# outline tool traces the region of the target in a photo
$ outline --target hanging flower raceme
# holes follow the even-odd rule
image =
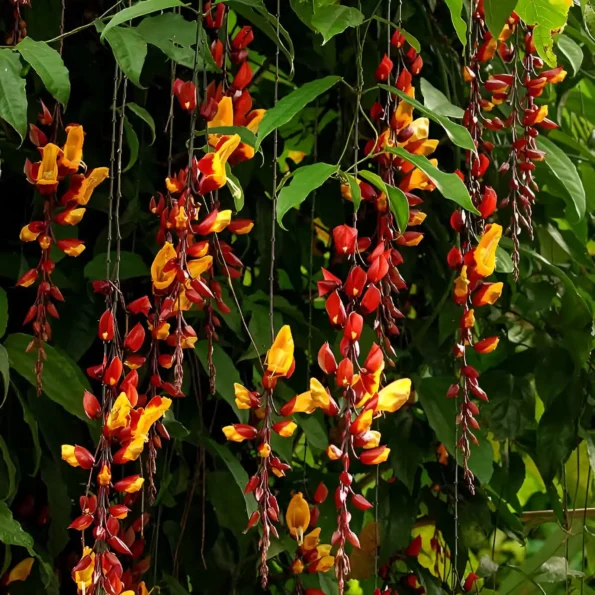
[[[30,307],[24,320],[25,325],[31,323],[35,337],[26,350],[36,350],[38,355],[36,364],[37,392],[41,394],[43,366],[45,355],[43,343],[51,339],[51,329],[50,318],[60,318],[55,302],[65,301],[52,276],[56,265],[51,255],[52,245],[70,257],[79,256],[85,248],[84,242],[76,237],[64,238],[61,232],[57,238],[55,225],[69,227],[78,225],[85,214],[87,205],[95,188],[108,177],[109,171],[105,166],[88,171],[82,160],[83,154],[84,132],[82,126],[73,123],[65,128],[66,139],[62,147],[48,140],[48,136],[39,128],[31,123],[29,138],[37,146],[41,160],[32,164],[27,158],[24,171],[28,181],[37,189],[43,198],[43,213],[21,229],[20,240],[26,243],[37,243],[40,249],[40,256],[36,266],[24,273],[17,282],[17,286],[28,287],[38,283],[35,303]],[[40,115],[40,125],[52,126],[53,118],[43,103],[43,111]]]
[[[272,431],[283,437],[291,437],[298,426],[290,417],[296,411],[311,413],[316,407],[309,393],[296,397],[278,411],[283,418],[278,417],[277,409],[274,402],[274,390],[279,379],[290,378],[293,373],[295,366],[293,337],[289,326],[284,326],[280,330],[266,356],[264,363],[264,374],[262,380],[262,391],[252,391],[239,384],[234,384],[236,405],[241,410],[252,410],[253,423],[243,423],[230,425],[223,428],[223,432],[228,440],[235,442],[253,441],[259,460],[257,473],[251,477],[245,488],[245,493],[253,493],[259,507],[252,514],[248,522],[247,530],[260,523],[262,533],[259,544],[261,554],[260,571],[261,581],[264,589],[268,581],[267,553],[271,542],[271,535],[279,537],[276,525],[279,521],[280,511],[277,500],[271,490],[270,477],[282,478],[290,467],[272,451],[271,440]],[[300,543],[303,535],[298,527],[303,527],[304,506],[294,506],[288,518],[293,519],[294,525],[290,532]]]
[[[361,307],[364,314],[376,313],[375,329],[388,361],[394,354],[389,338],[399,333],[398,322],[404,316],[394,302],[394,297],[408,287],[398,268],[403,262],[401,247],[417,246],[423,240],[423,233],[418,230],[427,216],[418,207],[423,201],[416,193],[421,190],[431,191],[435,187],[426,175],[408,161],[392,152],[398,147],[414,155],[431,156],[439,142],[429,138],[429,120],[423,117],[414,119],[412,105],[394,93],[386,92],[386,103],[375,102],[369,116],[380,126],[380,133],[377,140],[370,140],[364,150],[377,164],[378,174],[385,185],[397,187],[405,193],[410,209],[406,229],[400,229],[388,198],[381,186],[376,188],[361,179],[357,179],[365,216],[372,210],[376,227],[374,235],[376,243],[373,247],[369,238],[357,238],[357,228],[345,225],[335,228],[333,235],[336,251],[345,254],[361,253],[373,248],[365,257],[366,268],[356,267],[351,270],[345,288],[349,298],[360,297],[366,284],[366,291]],[[405,52],[404,40],[397,30],[393,36],[392,46],[396,55],[397,70],[394,85],[400,91],[414,99],[413,75],[419,73],[423,63],[420,56],[411,48]],[[342,196],[348,200],[352,200],[350,183],[342,184]],[[386,55],[378,68],[384,72],[389,62]],[[332,296],[327,308],[338,305],[336,297]],[[391,61],[391,69],[381,80],[389,82],[393,66]]]
[[[169,438],[161,420],[171,406],[171,399],[157,395],[149,397],[138,392],[139,375],[137,370],[146,360],[138,353],[146,342],[145,320],[150,310],[150,303],[146,295],[127,304],[127,315],[140,318],[134,325],[129,318],[124,326],[119,318],[125,314],[120,307],[124,302],[117,277],[113,280],[93,282],[94,290],[105,298],[106,309],[99,319],[98,337],[104,346],[104,358],[101,364],[88,368],[87,374],[102,385],[101,400],[87,390],[83,396],[83,408],[90,420],[101,421],[100,439],[94,454],[79,445],[62,445],[62,459],[72,466],[90,471],[86,492],[80,498],[80,514],[68,527],[81,533],[91,529],[94,541],[92,547],[85,547],[81,558],[71,573],[79,593],[149,593],[141,579],[150,566],[150,556],[144,553],[144,528],[150,517],[143,511],[139,497],[146,479],[139,474],[125,475],[113,467],[138,461],[144,451],[148,478],[151,486],[157,449],[161,447],[161,438]],[[128,329],[125,335],[121,335],[121,327]]]

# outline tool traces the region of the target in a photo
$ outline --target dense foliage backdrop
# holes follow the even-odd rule
[[[5,0],[0,7],[0,145],[1,157],[0,278],[0,590],[12,593],[260,593],[266,560],[270,593],[338,594],[343,574],[347,593],[515,593],[595,593],[594,402],[595,208],[595,10],[589,0],[359,0],[231,0],[221,3],[144,0],[134,4],[104,0]],[[360,310],[336,291],[356,264],[364,268],[362,283],[382,290],[381,306]],[[468,314],[486,277],[502,286],[500,298]],[[199,263],[204,282],[183,285],[187,249]],[[116,483],[139,473],[146,480],[136,493]],[[384,369],[366,359],[375,342],[382,348]],[[86,193],[79,188],[94,167],[98,185]],[[314,526],[320,528],[321,549],[306,539]],[[424,120],[410,128],[407,104]],[[469,459],[460,440],[475,434]],[[254,112],[239,107],[248,88]],[[193,224],[198,243],[183,238]],[[219,106],[233,102],[231,121]],[[56,264],[45,286],[47,260]],[[390,390],[375,402],[379,384]],[[297,424],[274,425],[283,415]],[[335,372],[331,350],[344,367]],[[488,244],[501,225],[503,238]],[[358,248],[349,233],[358,226]],[[125,358],[123,373],[112,364]]]

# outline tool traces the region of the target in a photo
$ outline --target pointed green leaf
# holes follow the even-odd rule
[[[242,142],[254,148],[257,143],[257,138],[253,132],[244,126],[225,126],[223,127],[214,127],[208,129],[208,134],[225,135],[231,135],[238,134]],[[205,136],[205,131],[197,131],[196,136]]]
[[[451,19],[457,35],[464,48],[467,42],[467,25],[462,16],[463,0],[445,0],[451,15]]]
[[[149,275],[149,270],[142,257],[138,254],[126,251],[122,251],[120,255],[120,279],[122,280],[146,276]],[[106,271],[106,253],[100,253],[93,258],[84,268],[84,276],[91,281],[100,280],[105,279]],[[112,250],[111,257],[112,267],[116,258],[116,252]]]
[[[565,56],[572,68],[573,72],[573,76],[576,76],[579,72],[584,59],[583,50],[573,39],[566,35],[563,34],[559,36],[557,41],[560,52]]]
[[[377,174],[367,170],[362,170],[358,174],[386,195],[389,201],[389,206],[391,211],[395,217],[399,231],[403,234],[406,229],[409,217],[409,206],[407,198],[402,190],[398,188],[385,183]]]
[[[357,27],[363,22],[364,16],[360,11],[353,7],[337,5],[333,5],[320,8],[315,11],[311,20],[312,25],[316,31],[322,34],[323,38],[323,46],[334,36],[341,33],[346,29],[350,27]]]
[[[308,196],[313,191],[318,188],[332,175],[338,171],[338,166],[324,163],[317,163],[299,168],[295,171],[289,184],[283,187],[279,194],[277,206],[277,221],[281,228],[287,230],[282,222],[284,215],[292,208],[299,206]]]
[[[140,88],[144,88],[140,82],[140,78],[147,52],[147,44],[136,30],[131,28],[118,27],[114,27],[107,33],[106,38],[120,67],[124,73],[134,85]]]
[[[145,122],[149,127],[152,133],[152,139],[151,144],[153,144],[155,140],[156,136],[155,127],[155,123],[153,118],[149,112],[144,108],[133,102],[126,103],[126,107]]]
[[[82,398],[84,391],[90,388],[87,380],[76,363],[68,356],[49,345],[44,344],[44,348],[47,358],[44,364],[43,381],[43,391],[49,398],[63,407],[66,411],[84,421],[89,421],[83,409]],[[34,339],[30,335],[19,333],[9,335],[4,344],[8,352],[11,366],[22,376],[34,386],[36,385],[35,365],[37,357],[36,350],[26,353],[27,346]]]
[[[48,92],[60,103],[66,108],[70,93],[70,85],[69,74],[59,53],[43,41],[35,41],[27,36],[15,47],[22,56],[31,66],[39,76]]]
[[[115,27],[130,20],[144,15],[174,7],[185,6],[180,0],[143,0],[131,6],[122,10],[114,15],[106,25],[101,34],[101,39],[107,36],[110,30]]]
[[[355,212],[357,213],[359,209],[362,200],[360,187],[355,177],[348,174],[344,174],[347,178],[350,189],[351,194]]]
[[[139,148],[139,142],[138,137],[134,129],[126,117],[124,123],[124,131],[127,145],[129,149],[129,158],[128,163],[122,171],[123,173],[129,171],[133,167],[136,162],[138,158]]]
[[[424,99],[424,106],[436,114],[447,117],[460,119],[464,117],[464,110],[461,108],[452,104],[449,100],[440,90],[436,88],[426,79],[422,77],[420,80],[420,89]]]
[[[450,140],[459,147],[469,150],[475,150],[475,146],[468,130],[464,126],[455,123],[451,121],[446,117],[435,112],[395,87],[381,84],[380,87],[392,93],[397,95],[406,102],[414,106],[416,110],[430,119],[442,126]]]
[[[258,148],[264,139],[274,130],[287,123],[308,104],[327,91],[337,83],[341,77],[337,76],[328,76],[324,78],[308,82],[281,99],[277,104],[266,112],[259,126],[256,149]]]
[[[241,211],[244,205],[244,192],[242,187],[237,177],[233,174],[229,163],[226,163],[226,183],[234,200],[234,205],[237,212]]]
[[[561,183],[565,191],[565,195],[562,197],[566,203],[566,215],[569,222],[575,224],[582,220],[585,214],[586,208],[586,194],[580,177],[574,164],[569,158],[566,153],[546,137],[540,136],[537,140],[537,144],[539,149],[546,152],[546,158],[543,163]]]
[[[400,157],[416,166],[429,177],[443,196],[448,199],[458,204],[470,212],[480,216],[479,212],[473,205],[469,193],[463,182],[456,174],[443,172],[433,165],[426,157],[419,155],[412,155],[402,148],[394,148],[388,147],[386,150]]]
[[[21,77],[21,73],[22,67],[19,55],[8,49],[0,49],[0,118],[6,121],[19,135],[22,142],[27,132],[27,98],[25,88],[25,79]]]
[[[23,409],[23,418],[25,422],[30,428],[34,451],[35,455],[34,460],[34,466],[33,470],[30,474],[32,477],[37,475],[41,461],[42,451],[39,436],[39,427],[38,422],[34,414],[31,410],[25,399],[19,390],[15,390],[15,391]]]

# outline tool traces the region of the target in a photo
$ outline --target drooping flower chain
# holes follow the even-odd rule
[[[63,295],[51,277],[56,265],[50,253],[53,245],[68,256],[77,257],[85,248],[84,242],[75,237],[58,239],[54,226],[76,226],[81,220],[94,190],[108,175],[108,168],[100,167],[88,172],[83,159],[84,130],[82,126],[74,123],[66,127],[66,141],[62,147],[48,140],[48,136],[36,125],[30,124],[29,138],[41,153],[41,161],[32,164],[27,158],[24,171],[28,181],[39,191],[43,199],[43,218],[32,221],[21,229],[20,238],[22,242],[37,242],[41,250],[40,258],[37,265],[25,273],[17,282],[17,286],[28,287],[39,281],[35,302],[29,309],[23,324],[32,323],[35,338],[29,345],[26,351],[37,350],[37,359],[35,369],[38,396],[42,390],[43,363],[45,358],[44,343],[51,339],[51,327],[48,315],[59,319],[59,313],[53,301],[60,302],[64,301]],[[42,102],[42,111],[37,118],[42,126],[53,126],[52,139],[57,136],[58,124]],[[58,197],[60,184],[67,181],[69,187],[61,189]]]

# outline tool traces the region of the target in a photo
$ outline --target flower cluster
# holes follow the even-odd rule
[[[63,147],[48,141],[48,136],[38,127],[31,123],[29,139],[36,145],[41,156],[41,161],[33,163],[27,158],[24,171],[29,183],[34,185],[43,198],[43,212],[41,217],[32,221],[21,229],[20,238],[22,242],[37,242],[41,252],[37,265],[26,272],[17,282],[17,286],[28,287],[38,282],[36,299],[25,317],[24,324],[32,323],[35,339],[30,343],[28,350],[36,349],[38,356],[36,364],[37,390],[41,394],[42,384],[43,362],[45,358],[43,343],[51,338],[51,327],[49,317],[59,318],[59,314],[54,302],[64,302],[63,295],[52,279],[56,264],[52,256],[52,245],[68,256],[77,257],[85,248],[84,242],[76,237],[65,238],[63,233],[57,233],[55,226],[73,227],[79,223],[85,214],[87,205],[96,187],[107,178],[109,171],[105,166],[88,171],[83,159],[84,131],[82,125],[72,124],[66,127],[66,139]],[[56,123],[47,108],[42,102],[42,111],[39,115],[40,124],[49,127]]]
[[[87,374],[102,385],[102,401],[87,390],[83,397],[83,405],[86,415],[93,420],[101,420],[102,429],[95,455],[80,445],[62,445],[62,459],[72,466],[90,471],[86,491],[80,499],[81,514],[71,523],[70,528],[83,532],[93,526],[94,547],[84,547],[83,556],[71,573],[79,593],[138,593],[148,593],[139,577],[149,568],[149,556],[144,556],[144,529],[149,517],[142,510],[131,523],[124,523],[138,498],[145,481],[142,474],[129,475],[117,481],[112,480],[112,466],[137,461],[147,445],[149,449],[149,461],[154,460],[154,452],[161,444],[161,437],[168,438],[168,434],[160,420],[171,405],[171,399],[159,396],[148,397],[138,391],[139,375],[137,370],[146,360],[137,354],[145,340],[146,332],[141,321],[132,326],[127,319],[125,328],[130,329],[123,338],[118,324],[118,311],[123,299],[117,279],[113,281],[98,281],[94,283],[95,291],[105,296],[106,308],[99,321],[98,335],[104,346],[104,358],[102,364],[88,368]],[[127,312],[133,316],[148,317],[150,306],[149,298],[145,296],[127,304]],[[125,570],[118,556],[125,556],[131,559],[130,567]]]
[[[533,39],[533,27],[525,25],[513,11],[497,39],[486,30],[483,0],[479,0],[473,14],[472,33],[473,42],[469,63],[464,69],[463,76],[470,86],[470,99],[464,120],[477,147],[477,152],[467,154],[468,171],[467,184],[473,201],[481,213],[482,219],[487,219],[496,209],[498,199],[494,190],[484,184],[482,180],[490,165],[494,144],[482,138],[484,130],[497,131],[509,129],[512,137],[512,147],[507,160],[501,164],[500,173],[510,172],[509,195],[500,202],[499,207],[511,206],[512,212],[510,229],[513,241],[514,278],[518,280],[519,268],[519,236],[523,226],[533,238],[531,219],[532,208],[538,189],[533,173],[536,163],[545,159],[545,153],[536,146],[540,128],[547,130],[556,129],[558,125],[549,119],[547,105],[538,105],[535,100],[540,97],[548,84],[555,84],[564,80],[566,73],[561,66],[543,71],[544,63],[537,55]],[[491,60],[497,51],[504,64],[512,64],[512,71],[490,74],[486,80],[482,80],[481,65]],[[510,114],[503,121],[499,116],[487,117],[485,113],[504,103],[510,106]],[[520,38],[524,33],[524,44],[520,44]]]
[[[213,132],[206,135],[206,153],[198,160],[193,154],[193,140],[191,140],[188,166],[166,179],[167,197],[161,196],[151,201],[151,211],[161,219],[157,238],[161,248],[155,259],[151,270],[155,300],[155,312],[150,321],[153,340],[151,348],[151,382],[172,396],[182,396],[184,349],[193,348],[198,338],[195,330],[185,320],[183,313],[194,306],[206,312],[205,333],[209,343],[208,355],[211,392],[215,391],[215,369],[212,361],[213,341],[217,339],[216,328],[220,323],[212,305],[224,314],[230,311],[223,299],[221,284],[213,277],[217,266],[228,280],[242,275],[243,264],[235,253],[232,245],[216,236],[226,230],[237,236],[249,233],[254,223],[246,219],[232,220],[232,210],[221,209],[218,191],[228,183],[227,168],[254,157],[254,149],[242,141],[239,134],[217,134],[216,127],[244,126],[255,134],[265,110],[251,110],[252,100],[246,88],[252,79],[247,47],[254,38],[251,27],[242,27],[227,46],[217,36],[217,31],[223,27],[227,7],[220,3],[214,6],[207,2],[205,6],[204,25],[215,37],[211,45],[212,58],[224,72],[220,82],[212,81],[207,87],[203,103],[197,108],[197,92],[195,82],[176,79],[172,90],[183,109],[192,115],[191,135],[194,135],[194,123],[198,113]],[[232,64],[239,66],[237,74],[227,81],[227,57]],[[174,369],[173,382],[164,381],[160,369]],[[162,350],[158,342],[165,342],[173,351]]]
[[[227,440],[235,442],[254,440],[259,458],[258,472],[250,478],[245,488],[245,493],[254,493],[258,506],[249,519],[247,530],[260,523],[263,530],[259,545],[261,552],[260,572],[262,584],[265,588],[268,580],[267,554],[270,544],[270,535],[279,536],[275,525],[279,520],[279,507],[276,497],[272,494],[269,482],[270,476],[283,477],[290,467],[276,456],[271,447],[271,431],[283,437],[291,437],[298,426],[290,419],[276,419],[277,413],[273,397],[274,389],[279,379],[291,377],[295,369],[294,344],[290,326],[284,326],[280,330],[266,356],[262,381],[262,388],[260,392],[252,391],[239,384],[234,384],[236,406],[242,410],[252,410],[254,419],[252,424],[235,424],[224,427],[223,431]],[[280,412],[282,416],[287,417],[291,414],[284,405]]]
[[[403,258],[397,247],[419,245],[424,235],[416,229],[426,219],[426,214],[417,208],[423,201],[415,192],[419,190],[431,191],[435,187],[429,177],[404,158],[392,152],[398,147],[413,155],[431,156],[439,142],[429,138],[429,119],[424,117],[414,119],[412,105],[395,94],[387,92],[384,104],[376,101],[370,111],[370,118],[383,129],[378,137],[367,142],[364,152],[376,162],[379,176],[386,185],[395,186],[404,192],[410,208],[407,229],[399,230],[389,199],[384,191],[358,179],[359,188],[364,205],[373,207],[376,223],[374,235],[377,244],[367,258],[369,265],[367,277],[371,284],[363,301],[364,314],[375,312],[374,328],[387,357],[394,355],[389,338],[400,333],[396,322],[404,316],[393,301],[393,296],[408,287],[398,268],[403,262]],[[411,47],[406,53],[404,49],[405,39],[399,30],[395,30],[390,42],[396,53],[396,74],[395,87],[409,97],[414,98],[413,76],[419,74],[423,64],[421,56]],[[342,226],[333,232],[336,247],[344,254],[365,252],[372,244],[369,238],[354,239],[357,233],[355,227]],[[395,63],[385,55],[375,74],[378,81],[388,81],[395,67]],[[342,184],[342,193],[345,199],[352,200],[350,185]],[[358,269],[353,272],[359,283],[365,274]],[[432,164],[437,165],[437,160],[429,160]]]

